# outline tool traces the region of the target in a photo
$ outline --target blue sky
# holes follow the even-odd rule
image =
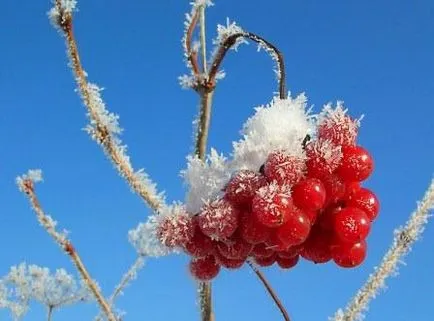
[[[434,147],[431,141],[434,115],[434,3],[428,0],[412,1],[314,1],[310,0],[216,1],[216,6],[208,11],[208,36],[214,36],[217,22],[224,23],[229,16],[247,30],[258,33],[276,44],[286,56],[288,87],[294,95],[305,91],[316,112],[326,102],[343,99],[353,115],[365,114],[359,140],[376,158],[376,171],[366,185],[377,192],[382,204],[382,210],[369,238],[369,255],[363,267],[352,270],[340,269],[331,264],[317,266],[303,262],[287,274],[275,268],[265,271],[295,321],[324,320],[345,303],[378,263],[391,241],[393,229],[405,221],[428,185],[433,172]],[[26,200],[16,189],[13,178],[31,168],[43,168],[46,182],[37,187],[44,208],[71,232],[71,237],[87,265],[106,293],[110,292],[136,255],[127,241],[127,231],[148,215],[149,211],[119,177],[96,144],[81,130],[86,124],[85,111],[75,92],[62,40],[49,24],[45,14],[50,6],[49,1],[1,0],[0,5],[0,110],[0,185],[2,208],[0,215],[0,275],[6,274],[10,266],[24,261],[53,268],[64,267],[74,273],[72,265],[37,223]],[[192,120],[196,112],[197,98],[196,93],[180,90],[176,77],[185,72],[180,43],[188,1],[79,1],[80,12],[76,15],[76,32],[83,62],[91,80],[106,88],[104,96],[109,108],[120,115],[126,141],[136,167],[144,167],[167,193],[170,200],[182,199],[185,191],[178,173],[185,166],[185,158],[192,148]],[[239,137],[239,129],[254,107],[269,102],[276,88],[270,60],[263,52],[258,54],[253,44],[227,56],[224,66],[227,76],[216,89],[210,145],[229,154],[232,141]],[[198,320],[194,283],[186,272],[186,256],[174,256],[149,261],[137,280],[119,301],[118,307],[127,312],[125,320]],[[389,289],[371,304],[368,320],[426,320],[432,317],[434,252],[434,228],[429,224],[423,238],[408,257],[399,277],[389,281]],[[215,283],[215,306],[217,320],[278,320],[282,318],[250,270],[222,273]],[[55,314],[54,320],[91,320],[97,309],[90,304],[66,309]],[[33,305],[27,320],[41,320],[44,310]],[[0,311],[0,320],[9,320],[8,315]]]

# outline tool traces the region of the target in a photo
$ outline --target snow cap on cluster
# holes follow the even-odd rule
[[[285,99],[274,98],[272,102],[268,105],[256,108],[256,113],[250,118],[246,122],[242,131],[243,137],[240,141],[234,143],[233,161],[232,166],[241,169],[248,169],[257,171],[270,153],[276,150],[281,150],[292,156],[304,158],[302,143],[307,134],[311,134],[313,127],[313,122],[306,109],[307,105],[307,99],[303,93],[294,99],[290,97]]]

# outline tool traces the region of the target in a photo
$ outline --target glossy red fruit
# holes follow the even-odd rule
[[[356,207],[363,210],[369,217],[371,221],[375,220],[379,212],[380,208],[379,200],[374,193],[370,190],[366,188],[361,188],[357,191],[352,194],[347,198],[346,205],[349,206]]]
[[[255,245],[252,251],[252,256],[257,257],[268,257],[272,256],[275,252],[274,250],[264,243],[260,243],[260,244]]]
[[[346,185],[345,190],[345,199],[347,199],[360,190],[361,188],[360,182],[351,182],[344,184]]]
[[[270,153],[264,165],[264,173],[269,181],[275,181],[282,185],[284,184],[292,185],[298,182],[305,174],[305,163],[303,159],[293,156],[287,154],[283,151],[275,151]]]
[[[234,240],[230,240],[223,242],[217,242],[217,249],[220,254],[229,259],[233,259],[244,260],[248,257],[251,252],[253,248],[253,245],[246,242],[242,238],[237,238]]]
[[[294,186],[292,190],[292,196],[294,205],[304,211],[315,211],[319,210],[324,206],[326,198],[326,189],[320,179],[314,178],[308,178],[303,180]]]
[[[217,250],[216,253],[214,255],[216,259],[217,263],[224,267],[228,269],[237,269],[241,267],[245,262],[245,260],[241,259],[229,259],[220,254]]]
[[[328,176],[323,178],[323,183],[325,187],[326,191],[326,197],[325,206],[329,206],[329,205],[338,203],[345,198],[346,187],[344,181],[338,176],[334,174],[332,174]]]
[[[304,244],[302,245],[294,246],[290,247],[286,250],[277,252],[278,257],[285,258],[292,258],[300,254],[303,250],[303,248]]]
[[[225,188],[225,195],[227,199],[238,206],[245,205],[249,204],[252,200],[255,195],[256,191],[263,186],[267,184],[266,178],[262,175],[256,172],[249,170],[239,170],[231,179]]]
[[[234,233],[238,226],[239,210],[231,203],[225,199],[220,199],[204,205],[200,213],[197,217],[197,221],[198,225],[204,234],[215,240],[220,240],[229,238]]]
[[[270,228],[260,223],[259,222],[256,216],[248,212],[244,212],[241,217],[239,228],[240,234],[243,239],[247,242],[252,244],[256,244],[265,242],[269,237],[271,232]]]
[[[193,258],[190,262],[189,266],[190,272],[194,278],[200,281],[208,281],[216,277],[220,270],[220,266],[217,263],[214,256],[210,255],[202,258]]]
[[[304,242],[307,238],[309,234],[311,228],[311,224],[307,216],[302,212],[299,209],[298,212],[293,213],[285,224],[279,227],[276,231],[277,238],[285,245],[289,246],[293,246],[298,245]]]
[[[269,227],[276,227],[280,226],[286,222],[289,216],[294,209],[294,207],[290,193],[290,192],[285,186],[279,186],[274,182],[261,188],[256,194],[252,201],[252,212],[260,223]]]
[[[319,226],[315,226],[312,230],[308,238],[303,245],[303,249],[301,252],[301,256],[307,260],[314,262],[316,264],[325,263],[331,260],[331,254],[330,247],[332,239],[332,232],[321,229]]]
[[[338,266],[346,268],[352,268],[358,266],[363,262],[366,257],[367,251],[367,245],[365,241],[354,243],[338,243],[332,246],[331,249],[332,257],[334,261]]]
[[[192,218],[189,214],[186,213],[173,216],[168,216],[163,219],[158,227],[157,233],[160,240],[166,246],[171,248],[176,247],[182,247],[186,245],[193,237],[195,230],[195,225]]]
[[[374,166],[373,158],[367,150],[360,146],[344,146],[342,149],[343,156],[341,164],[337,170],[337,174],[346,182],[362,181],[368,178],[371,174],[373,172]]]
[[[254,257],[254,262],[258,265],[262,267],[267,267],[272,265],[275,263],[277,256],[275,253],[274,254],[268,257]]]
[[[288,269],[292,268],[298,263],[299,259],[299,255],[296,255],[296,256],[289,258],[285,258],[277,256],[276,261],[279,266],[283,269]]]
[[[359,126],[359,121],[356,120],[347,115],[345,110],[341,107],[337,107],[336,109],[331,109],[327,110],[324,116],[320,121],[318,127],[318,137],[332,141],[334,144],[343,146],[350,145],[355,145]]]
[[[214,251],[214,243],[210,238],[203,234],[201,230],[197,227],[196,226],[195,232],[193,237],[184,247],[185,251],[190,255],[196,257],[203,257],[212,254]]]
[[[306,152],[307,158],[306,162],[307,170],[307,176],[321,179],[333,173],[337,169],[341,162],[342,156],[341,147],[336,145],[329,141],[320,139],[315,141],[310,142],[306,147]]]
[[[282,242],[278,236],[277,233],[277,229],[273,230],[268,240],[265,242],[266,246],[276,252],[281,251],[286,251],[289,247],[291,245]]]
[[[355,207],[345,207],[336,213],[334,220],[334,229],[337,237],[345,242],[355,243],[364,240],[368,236],[370,229],[370,220],[366,213],[362,210]]]

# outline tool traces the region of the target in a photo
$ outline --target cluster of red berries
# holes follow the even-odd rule
[[[358,123],[344,113],[337,117],[326,117],[319,123],[316,139],[312,141],[304,140],[305,158],[291,156],[280,150],[270,153],[264,164],[257,172],[249,170],[241,170],[233,175],[224,190],[224,197],[205,204],[197,215],[182,214],[163,220],[158,229],[160,240],[168,247],[180,247],[191,256],[190,271],[195,278],[202,281],[214,278],[218,273],[221,266],[230,269],[240,268],[248,258],[260,266],[270,266],[275,263],[283,269],[293,268],[301,257],[315,263],[325,263],[332,260],[339,266],[348,268],[360,265],[366,257],[367,246],[365,240],[369,234],[371,223],[376,217],[379,211],[379,203],[374,193],[368,189],[361,187],[360,183],[369,177],[373,170],[373,159],[363,147],[356,145]]]

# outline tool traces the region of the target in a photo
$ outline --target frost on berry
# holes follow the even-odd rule
[[[256,191],[267,183],[265,177],[254,171],[248,170],[240,170],[233,176],[225,188],[225,194],[226,198],[232,202],[237,205],[244,205],[249,204],[255,195]]]
[[[199,258],[193,258],[189,264],[189,268],[191,273],[194,278],[200,281],[208,281],[216,277],[220,270],[220,267],[216,261],[215,257],[211,255]]]
[[[370,176],[373,171],[374,167],[374,162],[372,157],[368,151],[364,148],[360,146],[346,146],[342,148],[343,156],[341,164],[337,170],[337,174],[346,182],[362,181],[366,179]]]
[[[367,237],[370,231],[370,220],[366,213],[360,209],[353,207],[346,207],[337,212],[334,218],[334,229],[336,234],[342,241],[347,242],[355,243],[363,240]]]
[[[228,240],[224,242],[221,241],[217,243],[217,249],[220,254],[229,259],[246,259],[250,254],[253,248],[253,245],[246,242],[242,239],[238,237],[233,240]]]
[[[169,247],[181,247],[188,243],[193,237],[195,229],[195,227],[192,216],[190,215],[181,208],[180,211],[176,212],[169,216],[164,217],[161,221],[158,228],[158,235],[161,242],[165,245]]]
[[[200,213],[197,217],[197,223],[203,233],[213,239],[220,240],[229,238],[234,233],[238,226],[239,210],[231,203],[225,199],[219,199],[204,205]]]
[[[254,197],[252,203],[252,212],[261,224],[270,227],[277,227],[283,224],[287,221],[288,217],[294,208],[289,188],[285,186],[278,185],[275,181],[261,188]]]
[[[345,146],[350,145],[355,145],[360,124],[360,120],[354,119],[347,115],[347,109],[344,109],[342,102],[338,102],[336,108],[332,108],[330,104],[325,106],[318,118],[318,137],[332,142],[337,145]]]
[[[246,259],[230,259],[222,255],[220,252],[216,251],[216,252],[214,255],[216,259],[217,263],[224,267],[228,269],[237,269],[241,267],[244,264],[245,260]]]
[[[280,184],[293,185],[297,183],[305,174],[305,170],[306,166],[304,157],[302,158],[299,156],[293,156],[281,150],[277,150],[269,154],[266,161],[265,160],[264,171],[265,175],[269,181],[275,181]]]
[[[276,229],[276,235],[280,242],[286,246],[286,247],[298,245],[304,242],[307,238],[309,234],[311,227],[311,223],[306,215],[302,212],[300,210],[296,209],[289,217],[287,221],[281,226]]]
[[[243,239],[247,242],[252,244],[256,244],[264,242],[269,238],[271,230],[270,228],[260,223],[255,215],[252,215],[252,213],[245,211],[241,216],[239,227],[240,234]]]
[[[203,234],[199,227],[196,226],[194,235],[192,239],[184,246],[185,251],[192,256],[199,257],[203,257],[212,254],[214,251],[214,243],[210,238]]]
[[[355,207],[359,208],[365,212],[369,217],[371,221],[375,220],[378,214],[380,207],[379,201],[375,194],[370,190],[366,188],[359,188],[359,190],[353,192],[347,197],[346,201],[346,205]]]
[[[306,146],[306,151],[307,159],[306,163],[307,169],[307,176],[323,179],[322,178],[333,173],[337,169],[341,162],[342,158],[342,154],[341,147],[335,144],[328,140],[319,139],[311,142]]]
[[[346,268],[353,268],[360,265],[366,257],[367,251],[367,245],[365,241],[363,241],[356,243],[343,243],[339,242],[331,246],[331,254],[334,261],[338,266]]]
[[[294,186],[292,190],[292,195],[295,205],[299,208],[305,211],[314,211],[320,210],[323,206],[326,200],[326,189],[321,180],[314,178],[308,178],[303,180]]]
[[[346,194],[346,186],[343,180],[338,176],[334,174],[333,174],[323,178],[323,185],[325,186],[326,192],[326,198],[325,205],[328,206],[332,204],[336,204],[343,200]]]

